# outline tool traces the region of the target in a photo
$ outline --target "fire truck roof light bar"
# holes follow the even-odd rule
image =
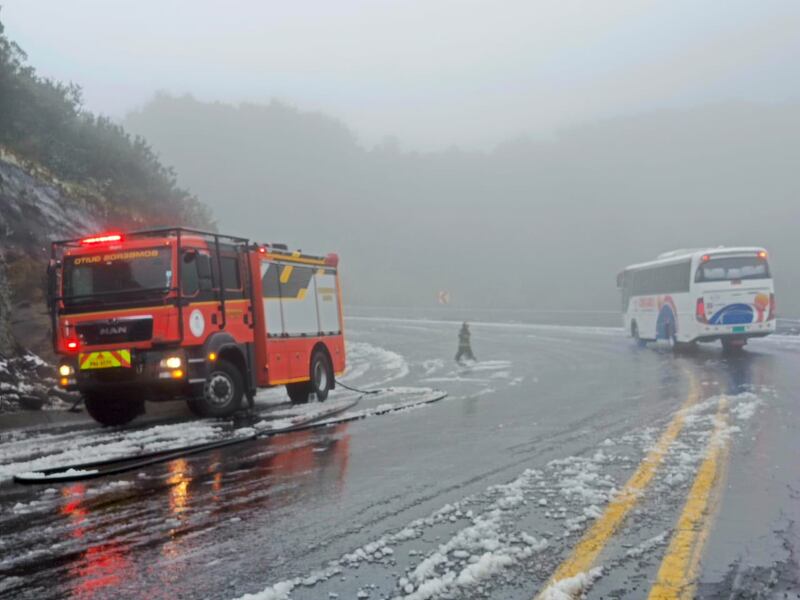
[[[107,234],[103,234],[91,237],[84,238],[80,240],[80,245],[91,245],[114,242],[119,242],[123,240],[123,236],[118,233],[111,233]]]
[[[249,240],[245,238],[206,231],[197,229],[182,227],[164,227],[162,228],[136,230],[124,233],[126,238],[173,234],[177,235],[179,231],[185,234],[193,234],[226,240],[241,244],[247,244]],[[88,238],[78,238],[76,239],[70,239],[53,242],[54,246],[83,245],[83,240]],[[118,240],[108,240],[111,241],[120,241]]]

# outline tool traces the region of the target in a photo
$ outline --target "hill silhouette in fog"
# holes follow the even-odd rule
[[[520,137],[485,153],[453,149],[431,153],[408,152],[392,137],[376,147],[365,148],[347,124],[323,114],[302,111],[282,103],[229,105],[161,94],[127,118],[124,126],[148,139],[166,163],[175,166],[180,180],[213,209],[223,231],[245,234],[259,241],[284,241],[308,251],[340,251],[350,304],[434,305],[437,289],[449,289],[455,305],[565,309],[617,309],[616,273],[620,268],[673,248],[758,243],[771,249],[780,314],[800,314],[800,266],[796,265],[800,186],[796,168],[800,147],[800,106],[732,104],[682,111],[662,111],[577,125],[546,141]]]

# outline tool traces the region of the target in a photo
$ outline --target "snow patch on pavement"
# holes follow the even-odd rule
[[[422,362],[422,367],[424,371],[424,376],[429,376],[438,371],[442,370],[444,367],[444,360],[439,358],[433,359],[426,360]]]
[[[602,567],[597,567],[585,572],[583,572],[571,577],[560,580],[551,584],[541,593],[541,600],[574,600],[582,596],[589,590],[591,586],[602,574]]]
[[[348,342],[347,349],[348,359],[353,365],[366,364],[370,371],[378,371],[376,380],[364,385],[373,387],[377,387],[404,377],[408,375],[410,371],[408,363],[403,356],[393,351],[365,342]],[[367,371],[362,367],[354,366],[354,372],[351,378],[362,377]]]
[[[669,532],[664,530],[663,532],[644,541],[640,544],[626,551],[626,557],[631,558],[639,558],[652,550],[665,544],[667,540]]]

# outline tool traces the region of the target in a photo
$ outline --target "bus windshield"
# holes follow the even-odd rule
[[[724,281],[752,279],[766,279],[771,277],[767,261],[756,256],[740,256],[736,257],[728,257],[712,258],[699,266],[695,277],[695,282]]]
[[[96,303],[110,296],[117,300],[119,295],[136,295],[137,297],[163,293],[172,286],[172,271],[171,250],[167,248],[148,248],[144,249],[118,251],[102,254],[68,257],[65,262],[64,271],[64,301],[66,305]]]

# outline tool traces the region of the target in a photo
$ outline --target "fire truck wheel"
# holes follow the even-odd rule
[[[133,398],[123,393],[114,393],[106,395],[95,393],[85,393],[84,398],[84,403],[89,414],[94,420],[105,426],[118,426],[127,424],[137,416],[144,413],[144,400]]]
[[[207,377],[203,390],[203,394],[196,406],[203,416],[222,418],[232,416],[240,407],[244,389],[242,373],[235,366],[224,360],[218,360]]]
[[[317,399],[321,402],[326,400],[329,392],[333,384],[333,374],[331,365],[326,354],[319,350],[313,354],[311,362],[311,391],[316,394]]]
[[[311,387],[310,382],[301,382],[299,383],[287,384],[286,388],[292,404],[302,404],[307,403],[311,392]]]

